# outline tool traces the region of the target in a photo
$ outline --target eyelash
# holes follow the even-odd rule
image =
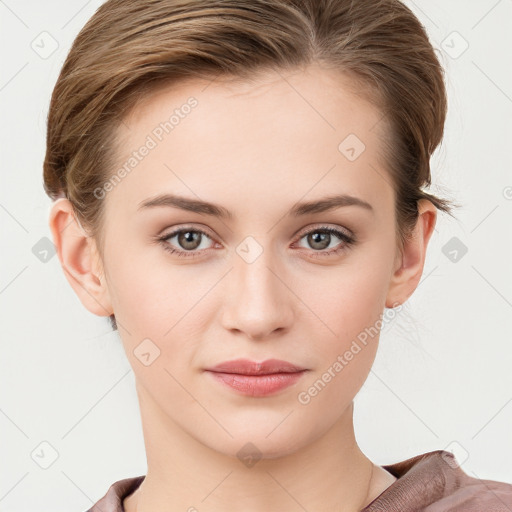
[[[340,247],[326,251],[327,250],[317,251],[313,250],[313,258],[326,257],[336,255],[347,250],[356,243],[356,238],[345,233],[337,229],[327,226],[321,226],[303,233],[298,237],[297,242],[309,234],[318,232],[332,234],[341,239],[343,242]],[[199,229],[187,228],[182,228],[165,235],[156,237],[156,241],[163,245],[164,250],[178,257],[184,257],[193,258],[199,256],[202,251],[182,251],[174,248],[169,244],[168,239],[185,232],[189,232],[200,233],[208,238],[213,239],[204,231]],[[208,251],[209,249],[204,250]]]

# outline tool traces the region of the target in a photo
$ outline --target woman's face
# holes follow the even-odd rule
[[[349,92],[344,77],[316,68],[292,73],[269,73],[252,83],[189,81],[152,94],[120,126],[116,173],[122,179],[110,182],[97,193],[106,207],[104,270],[111,304],[126,352],[148,409],[209,447],[234,455],[249,441],[269,458],[289,453],[317,439],[338,423],[367,377],[376,353],[380,321],[385,306],[393,307],[390,282],[398,261],[395,233],[394,193],[379,154],[380,113],[375,107]],[[204,369],[238,358],[259,362],[269,359],[283,360],[304,369],[293,384],[263,395],[235,389]],[[149,207],[143,204],[165,194],[175,198]]]

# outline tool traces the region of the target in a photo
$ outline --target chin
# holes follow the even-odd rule
[[[282,425],[276,429],[275,426],[271,429],[266,428],[256,429],[253,424],[253,428],[245,429],[244,433],[230,431],[233,436],[233,439],[227,435],[214,439],[202,440],[207,445],[212,449],[222,454],[237,458],[249,467],[260,460],[269,459],[276,459],[288,456],[292,454],[311,443],[311,438],[302,436],[298,439],[297,434],[301,430],[295,425],[292,432],[288,429],[284,429],[280,432]]]

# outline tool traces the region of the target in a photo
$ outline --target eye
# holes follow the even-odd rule
[[[308,231],[304,233],[300,236],[299,241],[306,238],[306,243],[312,248],[314,249],[314,257],[321,257],[334,255],[346,250],[356,242],[355,237],[338,229],[326,226],[322,226]],[[338,242],[337,245],[332,237],[340,239],[342,243]],[[331,246],[331,250],[326,251],[324,250],[330,246]],[[334,242],[334,248],[332,248],[332,242]]]
[[[180,257],[194,257],[199,254],[199,251],[207,250],[203,243],[206,239],[211,240],[213,239],[205,232],[201,230],[189,228],[182,228],[157,238],[158,241],[161,242],[165,250]],[[171,239],[176,239],[177,248],[171,244]]]
[[[207,242],[213,240],[211,236],[203,230],[190,228],[185,227],[163,235],[156,238],[157,242],[161,243],[166,251],[179,257],[195,257],[210,249]],[[323,226],[308,231],[301,234],[298,240],[306,239],[306,243],[312,248],[312,257],[323,257],[338,254],[346,250],[357,241],[355,237],[338,229],[327,226]],[[332,243],[336,242],[336,238],[340,241],[332,247]],[[324,250],[331,246],[331,250]],[[174,243],[171,241],[175,239]]]

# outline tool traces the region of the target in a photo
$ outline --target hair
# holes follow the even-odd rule
[[[46,153],[44,163],[44,190],[51,198],[66,197],[72,204],[76,218],[97,242],[99,253],[103,255],[104,203],[96,197],[95,191],[106,183],[115,163],[116,129],[128,113],[150,92],[185,79],[223,77],[249,80],[263,70],[294,70],[314,63],[339,71],[350,78],[355,90],[380,109],[387,130],[382,138],[384,159],[395,193],[395,219],[398,244],[403,247],[418,219],[418,200],[427,199],[438,209],[449,214],[455,205],[422,189],[431,185],[430,157],[442,140],[447,107],[443,70],[423,26],[410,9],[398,0],[108,0],[101,5],[75,38],[52,93],[47,122]],[[110,315],[112,329],[117,329],[115,315]]]

